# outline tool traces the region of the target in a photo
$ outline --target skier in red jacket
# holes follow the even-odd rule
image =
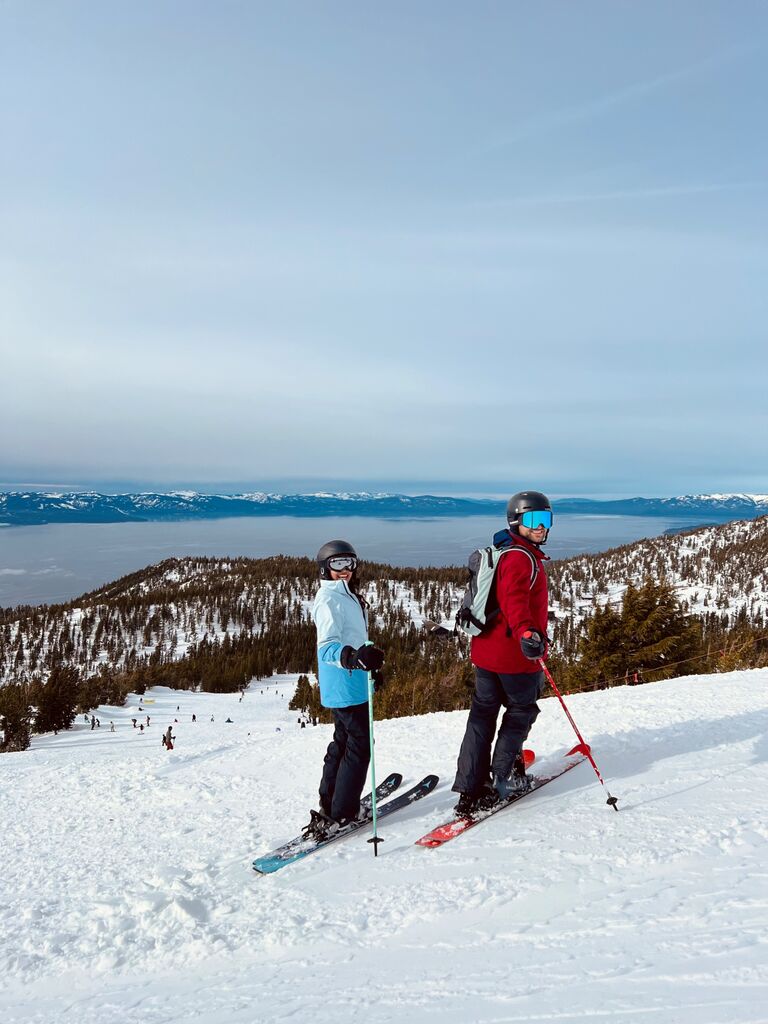
[[[544,674],[537,666],[537,659],[546,657],[548,610],[547,582],[543,563],[548,560],[541,550],[552,524],[552,509],[548,498],[539,491],[524,491],[512,496],[507,505],[508,529],[495,534],[494,545],[514,548],[498,562],[489,602],[494,601],[500,610],[482,633],[471,640],[471,658],[476,674],[475,687],[464,738],[461,746],[453,789],[461,795],[455,809],[460,814],[468,814],[481,809],[489,809],[502,798],[529,788],[522,755],[522,746],[539,712],[537,701],[544,688]],[[491,753],[499,710],[505,708],[491,758]]]

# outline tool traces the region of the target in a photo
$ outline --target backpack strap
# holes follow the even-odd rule
[[[527,556],[531,564],[531,574],[530,589],[532,589],[536,581],[538,575],[539,569],[538,561],[534,555],[526,548],[513,542],[513,543],[505,547],[501,554],[517,551]]]
[[[517,551],[527,556],[531,564],[531,579],[529,589],[532,589],[536,581],[538,575],[539,569],[538,561],[533,554],[521,545],[517,545],[513,541],[501,554]],[[512,635],[512,631],[508,622],[506,630],[508,637]],[[495,614],[501,614],[500,606]]]

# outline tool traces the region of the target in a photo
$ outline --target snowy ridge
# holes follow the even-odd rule
[[[97,673],[100,666],[130,667],[159,654],[165,660],[177,660],[202,639],[217,640],[257,632],[268,623],[277,599],[307,622],[316,587],[314,573],[303,579],[270,571],[268,580],[252,578],[253,560],[186,558],[164,562],[110,585],[68,606],[53,606],[19,619],[10,618],[0,630],[0,685],[11,680],[26,681],[37,671],[46,679],[50,654],[69,650],[68,659],[86,675]],[[740,617],[759,628],[768,622],[768,516],[756,519],[636,542],[598,555],[577,556],[548,566],[551,607],[556,620],[551,631],[556,642],[562,641],[562,631],[578,627],[597,605],[619,604],[629,581],[640,585],[646,577],[668,580],[685,610],[700,615],[715,613],[732,624]],[[364,593],[379,626],[400,629],[412,621],[418,628],[426,617],[451,626],[466,586],[466,571],[458,567],[415,585],[384,576],[371,582]],[[143,604],[139,612],[125,613],[120,607],[127,598],[140,598]],[[220,601],[222,591],[228,598],[227,611],[222,611]],[[209,594],[213,588],[220,596],[214,601]]]
[[[44,607],[23,618],[9,621],[0,630],[0,683],[29,681],[36,673],[47,679],[51,657],[65,654],[64,662],[77,666],[83,677],[95,675],[103,665],[115,670],[131,669],[159,654],[166,660],[182,659],[191,647],[202,641],[220,641],[243,634],[258,635],[273,622],[275,604],[286,605],[292,618],[311,622],[311,608],[318,585],[313,566],[309,578],[288,577],[271,569],[268,579],[255,578],[249,571],[254,561],[188,557],[169,560],[110,585],[67,606]],[[363,590],[378,624],[384,626],[400,620],[420,625],[425,618],[434,618],[439,609],[457,607],[463,588],[464,571],[456,571],[456,584],[428,581],[415,588],[397,579],[376,579]],[[139,610],[124,610],[127,598],[140,603]],[[222,591],[229,597],[224,610],[221,604]]]
[[[684,610],[700,615],[715,611],[732,622],[740,615],[757,626],[768,620],[768,516],[674,535],[647,539],[596,555],[578,556],[554,564],[548,571],[552,604],[559,618],[567,618],[573,613],[579,620],[596,605],[619,604],[628,583],[641,584],[644,578],[665,579],[673,586]]]
[[[300,729],[287,704],[295,677],[253,684],[245,697],[156,690],[145,695],[152,724],[142,735],[130,725],[139,705],[97,709],[102,728],[92,731],[82,720],[72,733],[34,737],[31,750],[0,757],[0,789],[3,793],[4,864],[0,880],[0,1018],[7,1024],[77,1020],[79,1024],[198,1020],[217,1024],[293,1020],[330,1024],[345,1020],[447,1024],[650,1019],[659,1024],[762,1024],[768,1002],[768,830],[762,810],[768,781],[768,669],[683,679],[572,696],[568,703],[622,809],[614,815],[587,764],[437,852],[418,848],[413,840],[444,818],[454,799],[449,789],[467,714],[459,712],[377,723],[377,767],[380,777],[395,769],[412,781],[433,770],[442,778],[433,796],[388,820],[377,860],[363,839],[345,841],[270,878],[254,877],[249,861],[293,833],[315,801],[318,775],[331,727]],[[557,700],[547,699],[531,736],[540,767],[574,741]],[[177,738],[173,753],[162,750],[159,733],[170,722]]]
[[[167,493],[151,493],[108,495],[93,492],[61,493],[33,492],[11,492],[0,494],[0,522],[12,525],[36,525],[50,523],[84,522],[161,521],[283,515],[308,517],[342,515],[393,517],[403,516],[468,515],[486,515],[501,512],[504,502],[424,495],[412,496],[399,494],[362,492],[318,493],[286,495],[260,492],[240,494],[202,494],[192,491],[175,491]]]
[[[384,492],[319,492],[303,494],[285,494],[261,492],[238,494],[203,494],[188,489],[169,492],[108,495],[90,491],[67,493],[33,492],[0,492],[0,524],[19,525],[77,522],[104,523],[128,521],[158,521],[263,516],[317,516],[346,515],[384,517],[502,515],[507,503],[501,500],[461,498],[435,495],[408,495]],[[562,498],[554,502],[556,514],[625,515],[637,516],[700,517],[700,521],[750,518],[768,512],[768,495],[732,494],[702,494],[667,498],[636,498],[605,501],[581,498]]]

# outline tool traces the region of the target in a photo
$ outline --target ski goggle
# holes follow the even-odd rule
[[[552,527],[553,518],[553,514],[551,510],[524,511],[520,516],[520,522],[524,527],[534,530],[540,527],[543,527],[548,530]]]
[[[335,556],[328,558],[327,565],[330,570],[338,572],[348,571],[354,571],[357,565],[357,559],[353,556],[344,555],[342,556]]]

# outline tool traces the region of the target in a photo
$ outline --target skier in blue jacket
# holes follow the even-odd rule
[[[333,738],[327,749],[319,791],[320,811],[312,811],[306,834],[320,838],[361,814],[360,798],[365,783],[370,757],[370,744],[368,714],[368,672],[372,672],[376,689],[383,684],[381,669],[384,659],[383,652],[368,642],[366,601],[355,591],[357,554],[347,541],[335,540],[322,545],[317,555],[321,583],[313,604],[312,615],[317,628],[318,672],[321,703],[332,711],[335,725]]]

